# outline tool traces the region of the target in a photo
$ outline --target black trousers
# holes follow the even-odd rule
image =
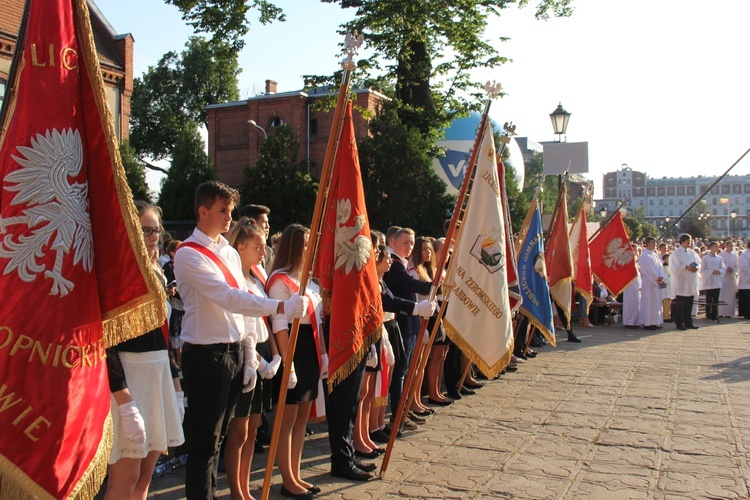
[[[705,290],[706,305],[705,309],[706,313],[706,318],[714,320],[718,319],[718,306],[720,291],[720,287],[715,289],[709,289]]]
[[[183,347],[182,366],[186,391],[189,402],[186,417],[190,422],[187,439],[188,445],[188,455],[186,467],[185,492],[188,500],[213,500],[216,495],[217,477],[221,443],[226,433],[227,425],[243,387],[243,370],[244,356],[241,342],[227,344],[200,345],[185,343]]]
[[[448,392],[457,392],[462,374],[461,365],[461,350],[451,341],[449,341],[447,354],[444,365],[444,380],[446,388]]]
[[[750,319],[750,289],[738,289],[738,315],[743,317],[746,319]]]
[[[334,386],[327,398],[326,416],[329,432],[329,441],[331,452],[331,469],[345,469],[354,462],[354,449],[352,435],[361,395],[361,389],[364,377],[367,356],[363,356],[362,360],[348,377]]]
[[[692,312],[694,296],[681,296],[677,295],[675,299],[674,321],[677,328],[688,328],[693,327]]]

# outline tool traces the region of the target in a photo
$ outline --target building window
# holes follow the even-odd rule
[[[673,199],[669,199],[668,201],[670,202],[668,203],[671,207],[673,204]]]
[[[6,89],[6,85],[5,81],[1,80],[0,81],[0,104],[3,101]]]
[[[316,119],[311,119],[310,122],[310,134],[313,135],[318,134],[318,120]]]
[[[279,117],[274,117],[269,124],[270,127],[273,128],[279,127],[284,125],[284,120]]]
[[[750,184],[745,184],[744,187],[744,192],[746,193],[750,193]]]
[[[732,185],[732,190],[733,194],[738,194],[742,192],[742,188],[741,185],[737,184],[733,184],[735,185]]]
[[[664,201],[661,197],[659,200],[659,206],[663,206],[663,201]]]
[[[721,193],[724,194],[729,194],[731,189],[732,188],[728,185],[722,185],[721,188]]]
[[[675,194],[675,189],[674,187],[671,187],[667,188],[667,195],[672,196],[676,195]]]
[[[679,196],[683,196],[685,193],[685,188],[683,187],[678,187],[677,190],[677,195]]]
[[[319,180],[320,176],[320,172],[318,170],[317,162],[310,162],[309,166],[309,170],[311,177],[315,180]]]

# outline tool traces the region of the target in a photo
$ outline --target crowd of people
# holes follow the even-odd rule
[[[136,204],[153,269],[164,285],[168,298],[168,322],[161,328],[107,350],[115,434],[105,498],[145,498],[157,460],[167,448],[187,444],[185,492],[188,499],[214,499],[220,462],[225,470],[233,499],[250,500],[250,474],[256,450],[262,450],[257,434],[278,399],[283,367],[289,365],[290,373],[276,459],[282,480],[281,495],[291,498],[312,498],[322,490],[302,477],[302,454],[310,416],[325,414],[328,422],[332,476],[358,481],[370,479],[377,465],[369,461],[380,456],[391,434],[416,429],[438,410],[483,388],[482,377],[446,334],[436,313],[443,298],[439,289],[430,301],[434,279],[445,272],[436,266],[446,248],[445,239],[415,235],[413,230],[396,226],[371,233],[384,313],[379,338],[370,348],[359,367],[328,395],[323,382],[328,377],[327,326],[320,290],[315,282],[308,283],[300,295],[301,270],[310,235],[307,227],[294,223],[273,238],[270,234],[269,209],[261,205],[244,206],[239,221],[232,221],[232,213],[239,203],[238,191],[213,180],[198,187],[195,199],[197,227],[186,241],[163,238],[160,208],[144,203]],[[639,274],[620,297],[625,327],[662,328],[663,321],[673,321],[679,329],[697,328],[692,322],[699,293],[705,295],[706,316],[710,319],[734,315],[737,288],[740,314],[750,319],[750,252],[734,253],[732,241],[703,245],[684,234],[675,246],[648,238],[636,249]],[[411,357],[435,327],[438,335],[430,350],[424,352],[426,369],[416,376],[405,421],[395,430],[391,419],[398,410]],[[515,370],[547,342],[520,314],[514,324],[515,346],[511,362],[502,373]],[[603,305],[616,301],[600,283],[594,283],[594,304]],[[293,319],[299,318],[300,326],[293,358],[289,356],[289,335]],[[589,314],[600,314],[604,307],[580,308],[581,327],[590,327]],[[561,318],[570,342],[579,342],[568,318]],[[428,330],[419,339],[420,319],[428,319]]]
[[[717,322],[722,318],[741,317],[750,320],[750,254],[741,240],[709,241],[694,239],[688,234],[683,234],[676,240],[665,241],[658,244],[654,238],[646,238],[639,244],[634,246],[637,276],[619,297],[613,297],[601,283],[594,281],[593,306],[589,308],[589,316],[595,322],[600,322],[609,314],[608,305],[619,304],[622,308],[622,322],[625,328],[655,330],[663,328],[663,323],[674,323],[678,330],[698,329],[693,320],[698,313],[699,306],[703,306],[706,319]],[[591,323],[584,319],[583,326],[587,326]]]

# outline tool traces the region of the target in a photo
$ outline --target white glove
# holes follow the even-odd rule
[[[386,365],[390,367],[395,366],[395,357],[392,345],[387,337],[384,339],[385,355]]]
[[[324,379],[328,377],[329,360],[327,354],[324,354],[320,356],[320,379]]]
[[[372,344],[367,356],[366,365],[368,367],[373,368],[377,366],[377,352],[376,348],[374,344]]]
[[[118,406],[118,407],[123,435],[126,439],[140,443],[145,443],[146,439],[146,431],[144,421],[137,407],[133,401],[131,401]]]
[[[177,406],[180,417],[181,422],[185,421],[184,420],[185,413],[184,396],[184,392],[182,391],[176,391],[175,393],[177,402]]]
[[[423,345],[427,345],[429,343],[430,335],[429,331],[427,330],[424,331],[424,332],[422,341]]]
[[[414,309],[412,314],[420,316],[424,318],[428,318],[432,316],[436,309],[436,302],[432,301],[425,300],[420,302],[415,303]]]
[[[281,358],[278,354],[272,357],[272,361],[267,363],[265,359],[261,359],[258,371],[262,378],[266,380],[271,379],[276,375],[279,367],[281,363]]]
[[[259,364],[257,353],[255,349],[246,347],[245,349],[244,372],[243,382],[244,386],[242,392],[245,393],[252,391],[255,387],[257,380],[257,371]]]
[[[284,314],[289,317],[295,318],[299,318],[305,315],[308,305],[309,299],[305,296],[301,296],[298,294],[293,294],[289,299],[284,302]]]
[[[296,387],[297,383],[297,376],[294,367],[292,363],[291,370],[287,388],[289,389],[293,389]]]

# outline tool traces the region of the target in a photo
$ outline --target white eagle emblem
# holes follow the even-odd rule
[[[0,259],[9,259],[3,274],[17,272],[21,280],[31,284],[39,273],[52,280],[50,295],[66,296],[74,287],[74,283],[62,276],[63,258],[73,250],[73,265],[81,264],[86,272],[91,272],[93,265],[93,243],[91,224],[88,207],[88,183],[72,183],[68,180],[77,177],[83,168],[83,156],[81,136],[77,130],[68,129],[61,132],[55,129],[31,138],[31,147],[18,146],[18,156],[11,157],[23,167],[6,175],[4,190],[17,193],[9,205],[23,205],[22,215],[4,218],[0,217],[0,234],[5,234],[8,226],[19,225],[27,226],[21,234],[6,234],[0,241]],[[53,269],[47,271],[46,254],[51,251],[56,253]]]
[[[634,258],[633,252],[629,244],[624,244],[621,238],[615,238],[607,244],[606,250],[603,259],[605,265],[615,270],[630,263]]]
[[[359,272],[371,257],[372,251],[372,243],[370,238],[363,235],[356,235],[361,231],[365,224],[366,218],[364,214],[359,214],[354,217],[355,226],[345,227],[351,216],[351,201],[347,199],[339,199],[337,205],[335,236],[335,246],[336,256],[335,269],[345,268],[344,273],[348,274],[355,266]]]

